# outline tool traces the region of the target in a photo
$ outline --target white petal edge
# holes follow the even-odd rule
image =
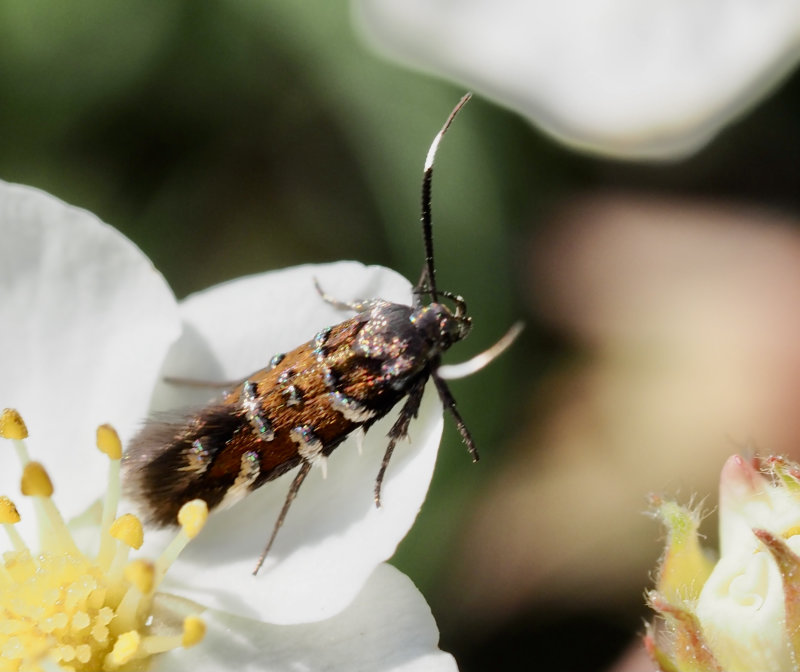
[[[287,624],[325,619],[342,610],[355,598],[376,566],[391,556],[413,523],[425,497],[431,479],[443,425],[441,404],[433,389],[427,389],[418,418],[410,426],[410,444],[399,443],[385,478],[382,509],[374,507],[373,487],[387,442],[386,435],[397,410],[370,429],[360,456],[351,438],[330,456],[326,480],[317,468],[308,476],[265,564],[257,578],[250,575],[286,496],[294,472],[267,484],[231,509],[214,513],[202,534],[194,540],[167,578],[164,589],[204,604],[247,617]],[[323,302],[312,285],[315,277],[327,293],[343,300],[378,297],[409,304],[410,283],[390,270],[349,262],[319,266],[308,266],[239,279],[189,298],[181,307],[187,330],[167,360],[166,373],[177,376],[232,381],[264,366],[271,356],[311,340],[318,329],[351,317]],[[160,410],[177,402],[165,394],[160,400]]]
[[[66,518],[83,511],[104,489],[108,460],[94,448],[96,427],[111,422],[125,441],[145,414],[167,349],[179,334],[177,306],[170,288],[141,251],[121,234],[91,214],[34,188],[0,182],[0,350],[3,360],[3,374],[0,378],[0,407],[16,407],[24,417],[30,433],[29,448],[33,459],[44,462],[54,482],[57,502]],[[21,509],[23,534],[33,520],[26,502],[18,497],[19,470],[10,452],[5,454],[0,472],[0,492],[13,497]]]
[[[409,579],[390,565],[381,564],[377,567],[356,599],[343,611],[331,619],[317,623],[289,626],[272,625],[208,609],[201,614],[208,626],[206,638],[194,648],[174,651],[155,658],[149,669],[154,672],[189,669],[199,672],[218,672],[235,669],[244,672],[295,672],[299,670],[341,670],[345,672],[454,672],[458,669],[452,656],[438,649],[438,631],[430,610],[423,597]]]
[[[793,0],[780,0],[767,5],[746,0],[664,0],[642,3],[632,0],[590,0],[562,3],[533,0],[472,0],[456,3],[439,0],[357,0],[353,5],[358,22],[375,48],[398,60],[458,81],[481,95],[492,98],[518,112],[563,142],[590,151],[626,158],[675,158],[696,150],[772,88],[793,69],[800,55],[800,6]]]

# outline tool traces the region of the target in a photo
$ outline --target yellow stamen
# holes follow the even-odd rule
[[[155,568],[152,562],[142,559],[137,559],[132,562],[125,568],[124,575],[127,580],[141,593],[146,595],[152,592],[154,585],[154,576]]]
[[[106,658],[105,663],[112,668],[121,666],[129,662],[136,654],[141,643],[142,639],[138,631],[132,630],[119,636],[111,652]]]
[[[205,637],[206,631],[206,625],[204,621],[197,616],[188,616],[184,621],[184,628],[182,644],[185,649],[196,645]]]
[[[112,600],[118,601],[127,589],[123,587],[121,581],[131,548],[136,549],[140,548],[143,542],[143,531],[141,521],[134,514],[125,514],[113,522],[109,531],[111,537],[121,542],[117,546],[113,560],[108,570],[108,574],[113,583],[121,588],[112,595]]]
[[[208,517],[208,508],[205,500],[195,499],[184,504],[178,512],[178,521],[181,526],[180,530],[160,556],[156,562],[156,585],[159,585],[167,570],[176,559],[188,543],[200,532]]]
[[[151,594],[155,585],[155,568],[153,563],[143,559],[133,561],[125,567],[123,574],[125,578],[130,584],[125,594],[120,601],[118,606],[114,625],[120,632],[135,627],[137,618],[145,603],[149,606]]]
[[[122,455],[122,449],[121,442],[117,433],[113,427],[107,423],[98,427],[96,434],[96,443],[99,450],[108,456],[111,460],[116,461],[120,460]]]
[[[30,462],[25,466],[21,482],[21,491],[23,495],[29,496],[50,497],[53,493],[53,487],[49,476],[43,466],[37,462]]]
[[[132,548],[140,548],[145,539],[141,521],[131,513],[127,513],[115,520],[109,531],[110,536],[120,541],[114,554],[114,558],[108,570],[109,579],[118,587],[110,596],[110,600],[118,603],[127,590],[122,581],[130,552]]]
[[[178,515],[178,522],[181,526],[183,530],[190,539],[194,538],[201,530],[207,521],[208,515],[208,508],[206,502],[200,499],[195,499],[183,505],[180,509]]]
[[[30,461],[23,439],[28,433],[19,430],[18,414],[5,411],[3,435],[12,437],[23,466],[22,491],[34,499],[41,538],[41,552],[31,553],[15,527],[21,516],[9,497],[0,496],[0,522],[10,538],[13,549],[0,553],[0,672],[95,672],[146,665],[145,657],[174,648],[191,645],[201,640],[204,626],[198,619],[187,619],[182,632],[161,636],[159,631],[167,627],[154,611],[154,588],[178,553],[202,527],[208,512],[204,502],[191,503],[181,515],[182,530],[163,558],[160,568],[145,559],[127,563],[128,554],[143,544],[142,525],[138,518],[129,514],[108,520],[101,529],[101,540],[110,550],[105,564],[86,557],[79,551],[52,497],[53,485],[43,465]],[[98,447],[111,457],[109,488],[117,491],[107,495],[103,517],[115,512],[119,497],[119,458],[121,451],[114,431],[107,427],[98,430]]]
[[[72,666],[63,667],[52,660],[43,657],[39,662],[42,672],[70,672],[76,668]],[[73,650],[75,655],[71,658],[80,662],[86,662],[81,655],[82,651],[85,647],[76,647]],[[72,649],[72,647],[62,647],[65,649]]]
[[[184,627],[182,635],[168,636],[151,636],[144,639],[141,644],[141,650],[147,652],[147,654],[152,655],[166,651],[181,646],[187,648],[195,645],[202,641],[206,633],[206,626],[204,621],[196,615],[192,615],[187,617],[184,621]]]
[[[11,500],[6,496],[0,496],[0,523],[5,524],[15,524],[20,521],[20,516],[16,507],[12,500]]]
[[[53,491],[52,481],[41,463],[31,461],[25,465],[21,482],[21,490],[23,495],[36,497],[36,501],[43,549],[48,551],[65,552],[77,556],[81,555],[74,542],[63,518],[51,498]]]
[[[110,528],[109,532],[112,537],[122,542],[133,549],[139,549],[143,543],[143,529],[142,524],[138,517],[133,514],[128,513],[116,519]]]
[[[7,535],[15,551],[18,552],[28,551],[27,546],[18,532],[13,526],[21,520],[17,509],[12,500],[5,496],[0,496],[0,524],[2,524]]]
[[[13,409],[5,409],[0,416],[0,437],[7,438],[12,442],[20,462],[24,467],[30,460],[25,441],[28,435],[27,427],[18,412]]]
[[[20,414],[14,409],[5,408],[0,416],[0,436],[7,439],[18,440],[22,440],[28,437],[28,430]]]
[[[101,523],[101,541],[98,553],[98,564],[107,569],[110,565],[114,556],[114,544],[111,537],[108,533],[110,527],[116,516],[120,495],[120,463],[122,452],[121,444],[118,434],[109,424],[99,426],[97,430],[96,441],[98,449],[109,457],[109,463],[108,480],[104,502]]]

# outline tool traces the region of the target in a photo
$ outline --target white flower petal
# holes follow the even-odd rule
[[[44,461],[53,479],[60,509],[67,518],[85,509],[104,486],[108,460],[95,451],[93,458],[85,458],[93,450],[97,425],[111,422],[125,441],[145,414],[164,355],[179,332],[177,307],[170,289],[145,256],[129,240],[85,210],[72,207],[43,192],[31,188],[0,182],[0,349],[3,359],[3,373],[0,377],[0,407],[18,408],[30,430],[29,448],[34,458]],[[19,469],[7,466],[12,455],[5,455],[0,475],[0,491],[17,498]],[[77,478],[87,487],[75,487]]]
[[[783,586],[780,574],[768,551],[763,547],[754,553],[747,550],[722,557],[701,591],[696,610],[706,640],[723,669],[733,672],[760,672],[766,670],[793,670],[785,629],[785,616]]]
[[[213,610],[205,611],[202,615],[208,626],[206,638],[199,645],[187,650],[177,650],[156,658],[150,668],[154,672],[189,668],[197,672],[220,672],[233,669],[245,672],[296,672],[302,670],[342,670],[346,672],[453,672],[458,669],[452,656],[437,649],[438,632],[429,608],[411,581],[390,565],[379,565],[355,600],[342,612],[325,622],[290,626],[271,625]]]
[[[792,493],[785,488],[775,487],[744,458],[734,455],[728,459],[722,469],[720,481],[720,510],[719,517],[720,539],[720,552],[722,556],[732,553],[737,554],[748,548],[752,549],[763,548],[761,544],[751,531],[756,528],[765,529],[781,537],[787,530],[800,529],[800,508]]]
[[[536,0],[473,0],[458,2],[427,0],[361,0],[354,5],[375,47],[412,65],[445,75],[511,107],[566,143],[614,155],[633,157],[673,157],[696,150],[795,67],[800,49],[800,5],[793,0],[777,0],[766,4],[747,0],[660,0],[643,3],[636,0],[588,0],[563,2]]]
[[[352,438],[339,447],[329,458],[327,479],[315,468],[307,478],[258,577],[251,574],[286,496],[294,472],[264,486],[231,509],[213,514],[206,528],[181,557],[179,569],[170,573],[164,589],[216,608],[277,623],[293,623],[325,619],[343,609],[358,594],[374,567],[390,557],[412,524],[427,493],[443,425],[441,405],[433,389],[427,390],[418,419],[411,423],[410,444],[402,443],[397,447],[384,481],[382,509],[374,507],[373,488],[387,442],[386,435],[397,411],[372,427],[364,441],[363,455],[359,455]],[[242,279],[189,298],[182,308],[186,324],[185,336],[169,356],[166,369],[170,375],[208,379],[234,380],[264,366],[271,356],[311,340],[318,329],[351,317],[323,302],[312,285],[315,276],[327,293],[343,300],[378,297],[410,303],[409,282],[387,270],[348,262],[324,266],[304,267]],[[173,390],[159,401],[172,406],[181,391]]]

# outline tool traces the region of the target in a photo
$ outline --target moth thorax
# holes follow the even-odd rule
[[[471,329],[471,318],[454,313],[446,306],[439,303],[431,303],[415,311],[409,318],[415,327],[434,348],[441,351],[448,349],[452,344],[465,338]]]

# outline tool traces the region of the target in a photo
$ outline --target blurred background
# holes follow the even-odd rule
[[[474,466],[449,421],[428,501],[394,561],[425,593],[441,630],[441,646],[455,655],[464,672],[528,665],[555,672],[610,670],[628,651],[648,614],[642,599],[659,556],[662,532],[646,513],[648,493],[706,500],[705,532],[713,546],[716,481],[725,457],[733,452],[800,453],[800,86],[789,47],[754,69],[734,60],[730,66],[749,75],[736,94],[672,121],[646,119],[632,136],[586,132],[546,104],[550,89],[539,87],[534,105],[489,68],[492,50],[514,51],[515,39],[474,40],[462,51],[488,66],[476,75],[463,63],[439,65],[431,44],[446,50],[453,21],[420,33],[392,18],[381,23],[377,3],[334,0],[123,3],[6,0],[0,7],[0,179],[37,186],[114,224],[145,251],[180,297],[226,279],[294,264],[349,259],[392,267],[414,282],[424,261],[418,221],[421,171],[429,143],[462,93],[473,88],[475,97],[451,129],[437,159],[433,206],[439,283],[467,298],[476,328],[447,361],[460,362],[492,344],[518,318],[527,328],[515,346],[488,369],[451,385],[483,458]],[[647,46],[613,42],[625,62],[646,63]],[[596,56],[590,81],[622,81]],[[557,85],[572,79],[555,57],[543,63]],[[518,19],[526,45],[541,38]],[[635,75],[627,71],[627,97],[636,100]],[[672,79],[655,88],[669,99]],[[554,37],[568,51],[570,34]],[[537,59],[523,50],[511,60]],[[660,70],[641,73],[650,84]],[[399,62],[378,53],[382,44]]]

